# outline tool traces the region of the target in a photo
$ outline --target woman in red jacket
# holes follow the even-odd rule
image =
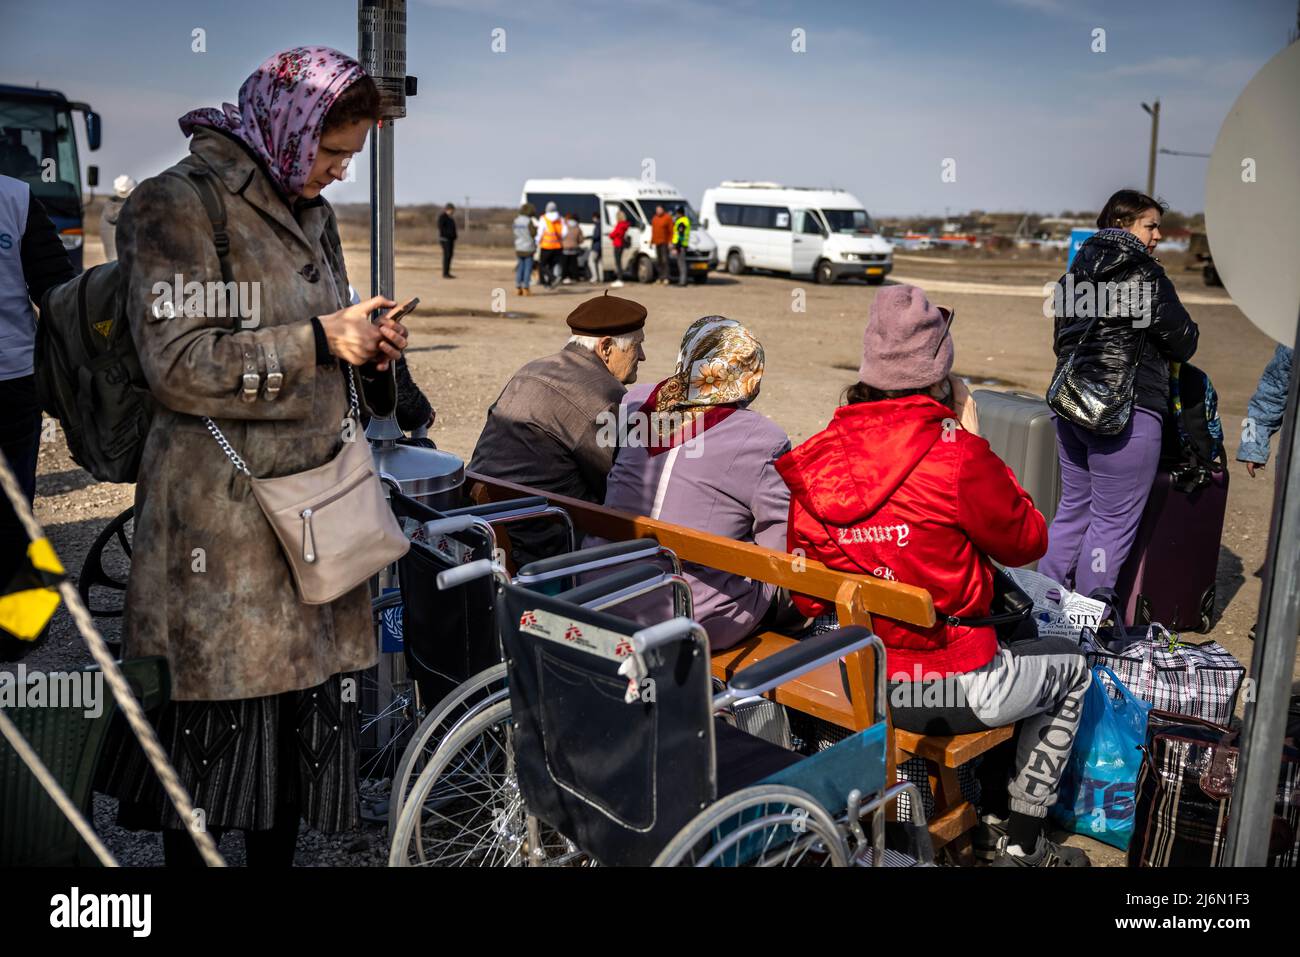
[[[1079,647],[1066,639],[1030,639],[1001,644],[993,627],[967,624],[989,615],[993,596],[993,561],[1015,567],[1042,557],[1047,545],[1045,520],[1005,465],[977,433],[972,399],[960,380],[952,376],[953,346],[947,331],[952,313],[931,305],[919,288],[900,284],[880,291],[872,305],[859,376],[827,428],[782,457],[776,464],[792,493],[787,545],[830,567],[925,587],[932,594],[939,622],[926,629],[875,616],[875,629],[886,646],[893,721],[898,727],[924,734],[961,734],[1021,722],[1010,783],[985,789],[988,806],[976,838],[976,852],[1000,866],[1087,866],[1082,851],[1058,846],[1042,835],[1044,821],[1073,745],[1090,673]],[[798,595],[799,610],[813,616],[835,611],[830,604]]]

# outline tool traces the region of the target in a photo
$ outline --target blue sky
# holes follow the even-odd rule
[[[1296,17],[1295,0],[1141,2],[1105,0],[867,0],[827,3],[742,0],[634,0],[607,3],[573,0],[409,0],[408,72],[420,78],[420,93],[397,128],[397,201],[513,204],[527,176],[639,176],[644,158],[697,204],[703,189],[724,179],[746,178],[849,188],[877,215],[967,210],[1096,208],[1120,185],[1145,186],[1149,122],[1139,103],[1161,98],[1161,146],[1209,153],[1224,115],[1255,71],[1282,48]],[[104,116],[104,148],[81,159],[99,164],[103,183],[124,172],[143,179],[172,163],[187,148],[174,119],[190,108],[233,101],[245,76],[275,50],[304,43],[328,44],[356,54],[356,4],[350,0],[169,0],[42,0],[0,0],[0,82],[45,85],[92,104]],[[1156,191],[1180,210],[1202,209],[1205,159],[1160,156]],[[357,182],[336,184],[325,195],[336,202],[366,200],[368,162],[361,156]],[[941,183],[941,163],[956,159],[956,182]],[[193,29],[206,30],[206,53],[191,51]],[[1106,52],[1090,51],[1096,28],[1105,29]],[[505,30],[505,53],[490,49],[495,28]],[[806,53],[791,51],[795,29],[805,31]]]

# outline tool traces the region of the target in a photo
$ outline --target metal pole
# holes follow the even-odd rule
[[[394,183],[394,128],[391,120],[383,120],[373,128],[371,142],[371,241],[370,258],[372,295],[382,295],[392,299],[395,287],[393,250],[395,218]]]
[[[1296,657],[1297,627],[1300,623],[1300,485],[1300,431],[1296,421],[1300,388],[1300,367],[1293,361],[1286,413],[1283,422],[1269,544],[1250,680],[1255,695],[1245,706],[1241,745],[1240,764],[1233,792],[1224,858],[1233,866],[1264,866],[1267,862],[1284,736]],[[1296,349],[1300,352],[1300,323],[1298,319]]]

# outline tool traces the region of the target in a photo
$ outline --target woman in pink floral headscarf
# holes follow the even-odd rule
[[[300,47],[268,58],[241,86],[237,105],[191,111],[179,123],[191,140],[187,158],[137,187],[121,213],[117,233],[127,315],[147,384],[157,404],[136,485],[134,551],[122,633],[128,656],[162,655],[169,663],[172,701],[158,717],[158,734],[211,834],[242,828],[249,864],[291,864],[300,822],[329,833],[359,825],[356,678],[377,658],[366,585],[326,605],[300,604],[281,546],[251,494],[249,480],[232,465],[203,422],[214,418],[254,477],[284,476],[329,462],[341,448],[352,377],[365,405],[386,413],[393,404],[392,377],[384,374],[406,346],[406,329],[389,319],[372,325],[369,313],[394,305],[381,296],[350,306],[348,276],[333,212],[320,193],[341,178],[381,114],[378,90],[353,59],[326,47]],[[188,835],[138,751],[128,746],[117,755],[110,790],[118,796],[123,826],[163,830],[167,863],[184,865],[198,862]],[[224,278],[238,285],[237,310],[206,308],[212,297],[189,295],[194,284],[210,293]],[[229,251],[222,261],[204,195],[223,206]]]

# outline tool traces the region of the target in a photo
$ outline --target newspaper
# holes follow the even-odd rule
[[[1065,637],[1079,643],[1083,627],[1097,629],[1106,610],[1104,603],[1069,590],[1048,577],[1028,569],[1010,568],[1005,571],[1033,601],[1035,619],[1040,637]]]

